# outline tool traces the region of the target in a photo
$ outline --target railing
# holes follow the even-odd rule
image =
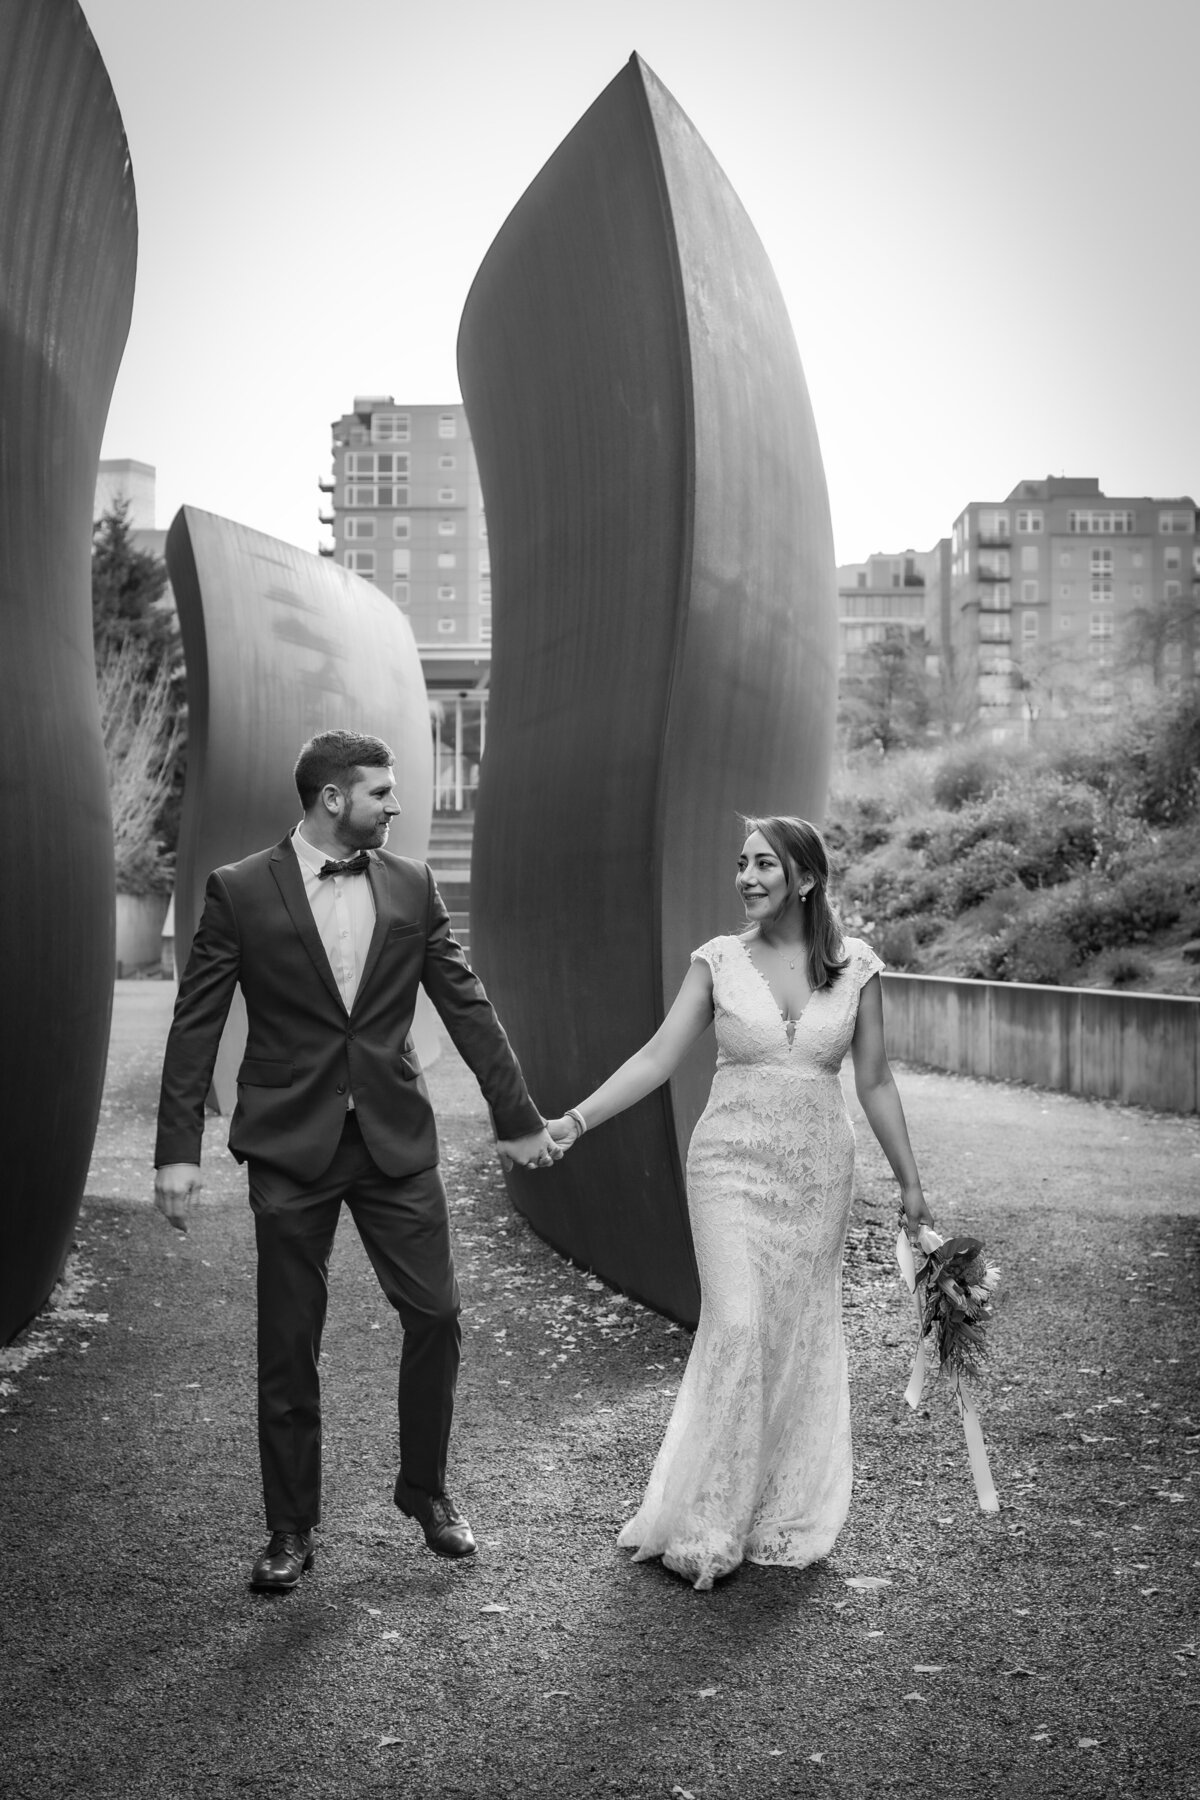
[[[883,976],[889,1049],[895,1058],[984,1079],[1014,1081],[1057,1091],[1180,1113],[1200,1113],[1200,999],[888,973]]]

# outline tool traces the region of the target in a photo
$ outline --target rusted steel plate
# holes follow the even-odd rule
[[[102,59],[75,0],[7,0],[0,12],[0,834],[7,862],[0,888],[0,937],[6,958],[0,1015],[3,1181],[0,1185],[0,1342],[8,1341],[42,1305],[63,1266],[83,1193],[102,1096],[114,974],[113,849],[92,650],[90,571],[92,508],[103,428],[131,317],[137,250],[136,198],[123,124]]]
[[[791,325],[763,247],[721,168],[669,93],[636,55],[559,147],[512,211],[478,271],[459,327],[459,373],[485,491],[496,618],[491,707],[473,856],[472,939],[478,966],[510,1030],[544,1112],[575,1102],[656,1029],[697,944],[741,918],[732,883],[741,811],[822,813],[832,746],[836,681],[836,587],[828,503],[816,432]],[[687,1143],[706,1094],[714,1054],[710,1037],[667,1088],[588,1138],[551,1177],[511,1175],[513,1199],[541,1234],[587,1267],[670,1315],[694,1321],[699,1306],[682,1175]]]
[[[167,559],[178,608],[186,665],[189,732],[175,895],[176,962],[182,970],[202,909],[205,884],[211,870],[279,842],[301,813],[292,773],[301,744],[317,731],[342,728],[380,735],[396,753],[396,786],[402,810],[390,833],[388,849],[399,855],[426,858],[432,805],[432,750],[426,687],[408,619],[376,587],[334,563],[232,521],[188,506],[180,509],[167,535]],[[212,1099],[221,1113],[232,1111],[245,1028],[239,995],[218,1056]]]

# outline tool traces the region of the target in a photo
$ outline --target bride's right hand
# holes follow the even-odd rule
[[[572,1146],[581,1134],[577,1122],[568,1116],[564,1116],[546,1121],[546,1127],[551,1137],[566,1150]]]

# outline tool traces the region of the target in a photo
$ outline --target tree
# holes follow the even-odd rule
[[[1182,591],[1178,596],[1155,598],[1150,604],[1134,609],[1126,623],[1123,646],[1123,661],[1130,670],[1148,669],[1155,689],[1164,689],[1174,666],[1178,665],[1182,690],[1188,694],[1195,691],[1195,654],[1200,606],[1197,593],[1198,584],[1193,584],[1191,592]]]
[[[884,637],[869,644],[842,682],[838,717],[850,749],[874,743],[883,754],[921,741],[926,735],[933,711],[927,665],[930,649],[923,630],[908,630],[899,626],[889,629]]]
[[[174,611],[160,604],[169,581],[165,562],[134,544],[126,502],[120,500],[94,525],[92,569],[93,628],[97,679],[113,824],[118,891],[134,894],[169,890],[172,880],[172,854],[176,840],[186,732],[181,648]]]
[[[159,557],[136,547],[128,520],[128,502],[121,497],[93,526],[92,586],[94,648],[98,669],[108,654],[130,640],[137,640],[177,661],[179,654],[179,640],[174,611],[157,606],[169,583],[166,565]]]

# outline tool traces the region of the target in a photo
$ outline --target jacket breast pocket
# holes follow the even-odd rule
[[[276,1060],[247,1058],[243,1061],[237,1077],[239,1084],[269,1087],[287,1087],[293,1084],[294,1068],[291,1063]]]
[[[418,923],[402,923],[391,926],[387,934],[387,942],[391,943],[400,939],[420,935],[425,928]]]

